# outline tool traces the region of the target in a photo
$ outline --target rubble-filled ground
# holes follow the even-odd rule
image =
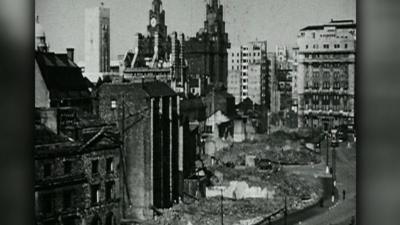
[[[255,140],[241,143],[235,143],[229,148],[216,153],[215,158],[224,164],[239,165],[245,165],[245,158],[249,155],[254,155],[257,159],[262,160],[264,159],[283,164],[296,164],[300,165],[313,164],[319,164],[321,158],[318,153],[308,150],[305,146],[305,142],[317,142],[322,137],[315,131],[288,132],[278,131],[268,136],[262,135],[258,135]]]
[[[213,165],[211,165],[210,157],[204,159],[204,164],[209,175],[209,185],[214,186],[222,186],[227,187],[231,181],[235,181],[246,182],[249,187],[255,187],[266,188],[274,192],[273,196],[266,198],[229,199],[225,197],[223,201],[223,214],[224,224],[240,224],[240,220],[259,219],[284,207],[285,198],[286,196],[288,210],[291,211],[301,209],[316,203],[322,195],[323,190],[319,179],[309,176],[296,175],[286,171],[284,167],[278,164],[274,164],[272,168],[265,170],[261,170],[258,166],[246,167],[246,155],[254,155],[258,159],[266,159],[284,164],[293,164],[302,165],[319,163],[321,155],[309,151],[304,148],[302,142],[307,141],[315,137],[309,134],[290,133],[278,131],[268,137],[262,136],[257,137],[255,141],[242,143],[234,143],[231,148],[216,153]],[[182,203],[176,205],[171,209],[165,210],[163,215],[156,221],[153,224],[212,225],[221,223],[221,197],[210,197],[197,201],[185,199]]]
[[[243,199],[237,200],[225,198],[223,200],[224,224],[239,224],[239,221],[244,220],[261,218],[284,207],[285,195],[287,198],[287,205],[289,211],[297,210],[316,203],[322,194],[322,186],[317,179],[313,180],[302,178],[302,177],[287,173],[283,170],[275,172],[261,172],[254,168],[250,169],[235,169],[224,167],[216,167],[211,170],[223,173],[223,180],[220,184],[225,185],[228,181],[235,180],[246,181],[251,186],[257,186],[273,188],[276,192],[272,198],[261,198]],[[221,197],[212,197],[203,199],[196,201],[189,199],[184,199],[185,204],[183,202],[170,209],[164,211],[164,215],[152,224],[180,224],[184,225],[191,224],[195,225],[220,224],[221,218]]]

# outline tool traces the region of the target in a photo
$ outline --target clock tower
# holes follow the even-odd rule
[[[158,32],[160,40],[166,40],[167,36],[167,27],[165,24],[165,12],[162,8],[162,1],[160,0],[153,0],[152,4],[152,8],[149,12],[149,19],[148,32],[151,37],[155,37],[155,32]]]

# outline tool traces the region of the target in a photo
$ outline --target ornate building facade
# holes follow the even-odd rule
[[[165,11],[163,10],[161,0],[153,0],[152,4],[152,8],[149,12],[149,24],[147,28],[147,36],[137,33],[135,37],[133,50],[128,50],[123,57],[122,67],[120,70],[123,74],[123,79],[129,80],[133,82],[141,82],[144,80],[142,79],[159,80],[166,83],[175,91],[180,93],[188,91],[187,82],[184,49],[185,38],[184,34],[178,34],[174,31],[171,35],[167,35],[167,27],[165,23]]]
[[[350,124],[354,123],[354,98],[356,43],[356,23],[351,20],[332,20],[329,24],[309,26],[300,30],[298,37],[298,41],[299,51],[298,55],[297,86],[299,109],[298,108],[299,124],[300,127],[322,127],[326,129],[344,124]]]
[[[197,32],[196,36],[186,41],[185,48],[186,58],[188,62],[188,74],[192,76],[195,75],[200,75],[205,81],[208,77],[211,83],[218,87],[222,85],[227,86],[228,64],[227,62],[228,56],[227,50],[230,46],[228,35],[225,30],[225,23],[223,17],[223,7],[218,0],[210,0],[206,7],[206,20],[204,23],[204,27]]]

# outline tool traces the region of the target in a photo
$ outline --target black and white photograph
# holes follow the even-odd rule
[[[356,0],[34,0],[34,72],[33,161],[34,225],[326,225],[356,225],[357,136],[356,121],[359,114],[356,105],[357,39]]]

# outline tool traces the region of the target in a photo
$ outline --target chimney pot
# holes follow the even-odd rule
[[[74,62],[74,48],[67,48],[67,55],[69,59],[73,62]]]

